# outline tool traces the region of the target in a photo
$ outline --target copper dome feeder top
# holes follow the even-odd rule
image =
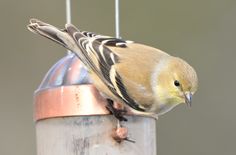
[[[61,59],[54,65],[51,68],[45,76],[43,80],[38,88],[34,94],[34,120],[37,121],[43,119],[57,117],[73,116],[82,115],[102,115],[109,114],[105,106],[106,105],[106,101],[100,94],[97,90],[91,83],[86,70],[80,62],[76,55],[71,53]]]

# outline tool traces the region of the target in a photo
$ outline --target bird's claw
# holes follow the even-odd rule
[[[123,115],[128,111],[121,109],[117,109],[112,106],[108,105],[107,107],[106,105],[107,110],[111,112],[110,113],[114,115],[119,121],[127,121],[127,117],[126,119]]]
[[[127,118],[123,117],[125,116],[123,115],[127,113],[127,110],[123,109],[118,109],[113,106],[113,101],[109,99],[108,100],[107,99],[108,103],[106,107],[109,112],[110,110],[110,113],[114,115],[119,121],[127,121]]]

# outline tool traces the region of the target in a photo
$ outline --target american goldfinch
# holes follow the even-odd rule
[[[191,105],[192,95],[196,92],[198,83],[197,75],[195,71],[188,63],[181,59],[170,55],[158,49],[134,42],[112,37],[100,35],[91,32],[81,31],[71,24],[66,24],[64,29],[60,29],[36,19],[31,19],[27,29],[33,32],[39,34],[56,42],[75,53],[83,63],[88,70],[94,84],[99,91],[109,99],[123,104],[123,105],[131,107],[132,111],[139,113],[158,116],[167,112],[177,105],[184,103]]]

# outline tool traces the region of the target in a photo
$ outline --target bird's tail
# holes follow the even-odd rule
[[[79,51],[78,47],[75,42],[75,41],[71,35],[69,34],[73,34],[75,31],[78,32],[80,31],[74,26],[70,24],[66,24],[65,27],[65,29],[59,29],[49,24],[43,22],[37,19],[30,19],[30,24],[26,27],[32,32],[38,34],[47,38],[57,43],[74,52],[77,51]]]

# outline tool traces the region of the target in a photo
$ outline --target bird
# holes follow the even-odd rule
[[[108,109],[113,113],[115,117],[121,121],[126,121],[127,119],[123,116],[126,111],[125,108],[130,109],[133,113],[157,117],[164,114],[171,110],[178,105],[184,103],[191,106],[192,102],[192,97],[197,90],[198,86],[198,79],[197,74],[193,67],[181,58],[173,56],[159,49],[132,41],[114,37],[102,35],[87,31],[81,31],[71,24],[66,24],[62,30],[54,26],[34,18],[31,18],[27,27],[32,32],[43,36],[63,46],[77,55],[88,71],[94,85],[99,91],[108,101]],[[114,108],[114,101],[122,104],[124,108],[120,109]]]

